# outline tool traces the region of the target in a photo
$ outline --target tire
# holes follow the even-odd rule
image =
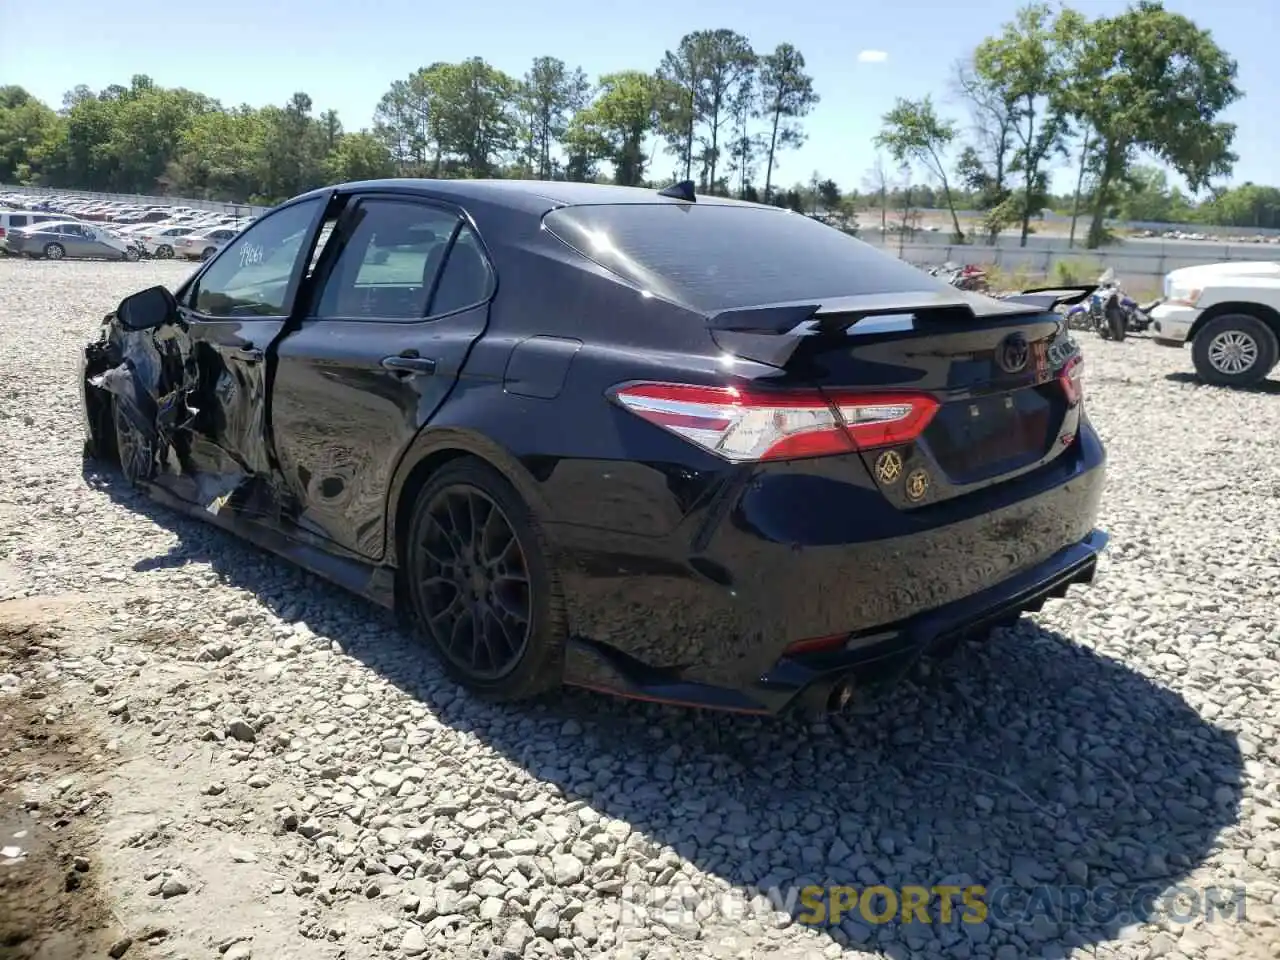
[[[156,250],[154,255],[158,259],[172,259],[174,256],[174,250],[172,246],[165,244],[161,244]]]
[[[60,243],[52,242],[45,245],[43,249],[43,256],[48,259],[53,260],[62,260],[65,256],[65,249]]]
[[[567,629],[563,595],[540,524],[514,488],[499,472],[476,458],[449,462],[428,479],[415,498],[400,564],[407,603],[415,627],[438,656],[450,677],[479,696],[499,702],[526,700],[561,686]],[[477,621],[487,638],[483,644],[476,641]],[[494,568],[501,568],[508,575],[494,579]],[[477,565],[472,558],[482,555],[488,561]]]
[[[121,411],[120,405],[115,396],[110,396],[111,421],[114,427],[114,442],[122,475],[131,486],[136,486],[141,482],[149,478],[152,455],[152,444],[151,439],[140,434]]]
[[[128,248],[125,252],[124,259],[128,262],[137,262],[140,258],[139,252],[133,248]]]
[[[215,247],[208,247],[203,250],[200,257],[201,261],[207,261],[215,255],[217,251]]]
[[[1114,302],[1106,308],[1106,323],[1110,333],[1110,339],[1120,342],[1124,341],[1126,334],[1126,319],[1124,313]]]
[[[1206,383],[1223,386],[1248,386],[1261,381],[1276,364],[1280,354],[1280,344],[1274,331],[1259,318],[1248,314],[1227,314],[1212,319],[1196,335],[1192,344],[1192,358],[1198,377]]]

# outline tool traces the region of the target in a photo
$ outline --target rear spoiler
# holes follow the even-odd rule
[[[1076,285],[1034,288],[1025,290],[1018,294],[1002,298],[1005,300],[1038,306],[1051,310],[1059,306],[1072,306],[1082,302],[1094,293],[1098,288],[1098,284]]]
[[[1030,299],[1019,304],[1011,298],[1001,300],[967,294],[956,289],[954,293],[931,291],[913,291],[844,297],[821,300],[788,302],[724,310],[708,314],[707,323],[712,332],[779,336],[793,331],[806,322],[814,322],[820,331],[834,333],[846,330],[863,320],[875,317],[889,317],[936,322],[973,323],[983,316],[1010,315],[1031,312],[1028,307],[1041,311],[1053,308]]]

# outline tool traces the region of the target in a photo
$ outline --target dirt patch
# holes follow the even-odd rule
[[[88,816],[100,799],[92,792],[93,750],[69,707],[56,701],[57,686],[40,668],[57,649],[58,633],[49,627],[0,619],[0,674],[7,682],[0,689],[0,960],[86,960],[97,957],[142,955],[140,950],[128,950],[120,924],[115,920],[99,889],[94,857],[95,834]]]

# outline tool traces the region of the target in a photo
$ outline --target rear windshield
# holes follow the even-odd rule
[[[938,289],[941,281],[836,229],[805,216],[781,210],[747,206],[658,204],[573,205],[547,213],[544,223],[551,232],[579,252],[653,294],[708,312],[772,303]]]

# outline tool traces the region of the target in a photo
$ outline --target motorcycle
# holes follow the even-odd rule
[[[1158,300],[1145,304],[1140,304],[1121,289],[1115,278],[1114,270],[1109,268],[1099,277],[1096,287],[1087,299],[1070,307],[1066,314],[1069,328],[1092,330],[1104,339],[1123,341],[1128,333],[1144,333],[1152,323],[1150,312],[1158,304]]]
[[[987,292],[989,288],[986,272],[981,267],[969,264],[961,266],[952,262],[948,262],[929,271],[934,276],[940,277],[953,286],[963,290],[979,292]]]

